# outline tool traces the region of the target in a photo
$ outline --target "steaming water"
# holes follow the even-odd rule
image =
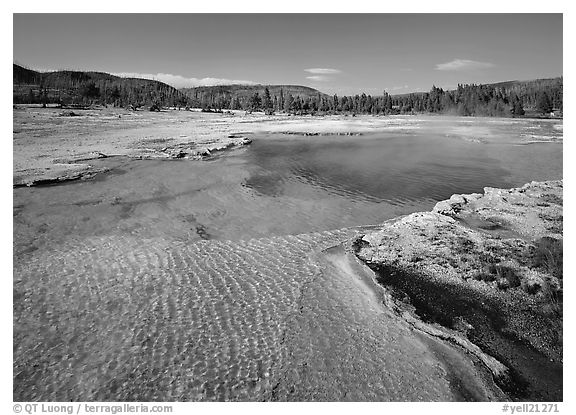
[[[207,162],[102,160],[113,172],[92,181],[14,190],[14,397],[21,400],[102,400],[289,399],[414,400],[489,399],[478,379],[473,363],[466,357],[448,349],[439,357],[401,321],[382,308],[341,254],[318,253],[353,236],[353,231],[332,231],[356,225],[374,224],[400,214],[430,209],[435,202],[456,193],[480,192],[484,186],[513,187],[529,181],[562,178],[562,145],[557,142],[527,144],[523,135],[529,125],[501,124],[492,127],[493,120],[475,120],[474,134],[457,124],[446,134],[437,126],[351,137],[303,137],[259,134],[251,145]],[[547,123],[545,131],[535,130],[536,135],[562,134]],[[458,377],[465,391],[455,390],[449,379]],[[459,375],[449,372],[458,361]]]
[[[558,179],[562,177],[562,141],[526,144],[523,139],[526,129],[510,124],[505,136],[500,124],[489,142],[483,129],[483,142],[469,141],[470,131],[458,137],[453,132],[464,127],[451,125],[450,134],[440,134],[435,124],[429,133],[423,128],[350,137],[332,136],[298,137],[282,135],[259,135],[249,147],[234,151],[209,162],[105,160],[101,162],[115,167],[112,173],[93,181],[71,183],[65,185],[14,190],[16,251],[34,249],[48,241],[116,233],[184,240],[215,239],[235,240],[274,235],[295,234],[377,223],[402,214],[431,209],[436,202],[457,193],[481,192],[484,186],[505,187],[518,186],[532,180]],[[557,130],[546,124],[542,134]],[[476,124],[472,130],[480,137]],[[482,120],[488,126],[494,121]]]

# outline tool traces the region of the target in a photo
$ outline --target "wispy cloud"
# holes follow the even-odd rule
[[[489,68],[496,66],[491,63],[485,62],[481,62],[472,60],[464,59],[459,59],[457,58],[452,61],[444,63],[436,64],[436,70],[445,71],[456,71],[469,70]]]
[[[322,82],[328,81],[330,78],[326,76],[320,75],[314,75],[310,76],[308,76],[305,78],[313,81]]]
[[[316,82],[323,82],[330,81],[332,76],[335,75],[340,74],[342,71],[338,69],[330,68],[309,68],[303,70],[314,75],[307,76],[306,79]]]
[[[188,78],[178,75],[159,73],[155,74],[135,73],[113,73],[113,75],[124,77],[140,78],[157,80],[173,86],[177,88],[203,86],[228,85],[235,84],[254,85],[258,83],[246,80],[234,80],[230,79],[206,77],[207,78]]]
[[[408,89],[409,87],[408,85],[404,85],[402,86],[395,86],[387,88],[384,89],[387,91],[391,91],[389,92],[404,90]]]
[[[330,74],[337,74],[341,73],[341,70],[337,69],[329,68],[309,68],[304,70],[305,71],[314,74],[325,74],[323,75]]]

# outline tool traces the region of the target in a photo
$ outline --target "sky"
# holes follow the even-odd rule
[[[484,83],[552,77],[563,75],[562,37],[563,27],[562,14],[177,14],[13,14],[13,62],[38,70],[71,69],[101,71],[121,75],[157,79],[177,87],[241,83],[306,85],[331,94],[380,94],[384,91],[394,94],[429,90],[432,85],[452,89],[459,83]]]

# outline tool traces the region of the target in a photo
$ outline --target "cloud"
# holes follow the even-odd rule
[[[337,74],[341,73],[341,71],[337,69],[329,68],[310,68],[308,69],[303,70],[305,71],[314,74]]]
[[[328,81],[332,78],[329,76],[339,74],[342,72],[338,69],[330,68],[307,68],[309,69],[304,69],[304,71],[315,75],[306,76],[306,79],[317,82],[323,82]]]
[[[394,86],[389,88],[385,88],[386,91],[390,91],[390,92],[394,91],[398,91],[406,89],[408,89],[408,85],[405,85],[401,86]]]
[[[254,85],[258,83],[246,80],[233,80],[229,79],[208,77],[204,78],[188,78],[178,75],[159,73],[155,74],[133,73],[113,73],[113,75],[128,78],[136,78],[151,79],[160,81],[178,88],[204,86],[229,85],[233,84]]]
[[[459,59],[457,58],[452,61],[444,63],[436,64],[436,70],[445,71],[452,71],[471,70],[489,68],[494,67],[494,64],[485,62],[482,62],[465,59]]]
[[[314,81],[322,82],[330,80],[329,79],[329,77],[320,75],[312,75],[305,78]]]

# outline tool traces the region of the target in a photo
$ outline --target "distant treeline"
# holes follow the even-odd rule
[[[528,111],[533,113],[548,114],[554,111],[562,113],[563,109],[563,77],[558,78],[524,81],[505,82],[496,84],[476,85],[458,85],[457,89],[447,91],[433,86],[429,93],[417,94],[411,94],[392,97],[393,107],[401,113],[421,112],[436,113],[448,113],[465,116],[522,116]]]
[[[267,87],[261,87],[264,91],[257,91],[246,97],[246,90],[238,88],[234,91],[224,90],[219,87],[197,89],[193,88],[188,90],[193,106],[202,108],[206,110],[239,109],[251,111],[284,112],[297,114],[336,113],[368,114],[377,115],[424,113],[438,113],[468,116],[522,116],[528,111],[547,115],[554,110],[561,113],[563,109],[563,82],[561,78],[526,81],[519,81],[482,85],[458,85],[457,89],[447,91],[433,86],[429,93],[416,93],[392,96],[385,92],[380,97],[363,94],[351,96],[328,96],[317,91],[313,93],[308,92],[303,96],[285,92],[283,88],[275,86],[275,94]]]
[[[132,78],[123,78],[99,72],[62,71],[41,73],[13,64],[13,100],[15,104],[32,103],[36,104],[89,105],[113,105],[123,107],[158,109],[162,107],[197,107],[207,111],[236,110],[274,112],[283,112],[295,114],[332,114],[339,113],[385,115],[394,114],[437,113],[470,116],[520,116],[529,113],[550,114],[553,110],[561,115],[563,108],[563,77],[528,81],[514,81],[482,85],[459,85],[455,90],[445,90],[433,86],[430,92],[399,95],[392,96],[385,92],[377,96],[362,94],[351,96],[326,95],[312,88],[295,85],[232,85],[178,89],[158,81]]]

